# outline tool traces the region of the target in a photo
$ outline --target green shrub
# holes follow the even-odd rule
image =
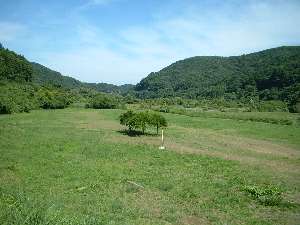
[[[169,107],[167,106],[161,106],[159,109],[160,112],[169,113],[170,111]]]
[[[249,186],[245,186],[247,187],[244,187],[244,191],[248,193],[251,197],[255,199],[260,203],[267,206],[275,206],[280,204],[282,200],[282,192],[279,188],[270,186],[268,187]]]
[[[258,111],[263,112],[286,112],[288,111],[288,107],[286,103],[281,101],[260,101],[258,105],[257,103],[257,107]]]
[[[120,101],[115,96],[107,94],[98,94],[96,95],[90,99],[89,103],[87,104],[86,105],[87,108],[104,109],[114,109],[119,107],[120,105]]]
[[[60,109],[65,108],[72,102],[67,93],[62,90],[58,89],[42,88],[37,91],[36,96],[39,106],[40,107],[44,109]]]
[[[290,106],[290,111],[296,113],[300,113],[300,100],[297,100],[299,101],[294,104],[295,105]]]
[[[32,109],[37,108],[36,103],[34,97],[34,91],[32,87],[28,85],[24,85],[13,83],[8,84],[0,85],[0,113],[3,114],[8,114],[22,112],[28,112]]]
[[[137,127],[136,121],[135,118],[135,113],[132,113],[134,112],[130,110],[120,115],[120,124],[123,125],[127,126],[130,132],[135,128]]]

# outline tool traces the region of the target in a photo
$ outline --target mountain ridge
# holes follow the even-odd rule
[[[79,88],[89,88],[93,89],[97,91],[108,93],[125,94],[134,88],[132,84],[117,85],[106,83],[92,83],[84,82],[80,81],[75,78],[68,76],[62,75],[61,73],[51,69],[45,66],[35,62],[31,62],[31,63],[33,70],[33,82],[39,85],[46,85],[48,84],[70,89]]]
[[[196,56],[178,61],[168,66],[157,72],[153,72],[139,82],[135,87],[138,97],[143,98],[177,97],[190,98],[223,98],[231,100],[242,99],[280,100],[288,102],[293,102],[298,101],[300,90],[300,46],[283,46],[239,56],[231,56],[227,57],[217,56]]]
[[[19,55],[12,51],[1,47],[0,64],[3,65],[0,69],[0,74],[2,78],[14,81],[28,82],[29,81],[40,86],[48,85],[48,84],[67,89],[77,89],[86,88],[108,93],[119,94],[124,96],[129,94],[142,99],[153,98],[166,98],[179,97],[193,99],[207,99],[222,98],[226,100],[235,100],[247,102],[251,101],[268,100],[278,100],[286,102],[291,106],[299,103],[300,99],[300,46],[282,46],[253,53],[236,56],[196,56],[177,61],[164,68],[157,72],[152,72],[135,85],[127,84],[118,86],[113,84],[103,83],[88,83],[82,82],[72,77],[64,76],[60,73],[35,62],[29,63],[24,56]]]

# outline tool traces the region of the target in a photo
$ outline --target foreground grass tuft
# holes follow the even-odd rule
[[[268,206],[272,206],[279,205],[282,201],[282,191],[277,187],[264,187],[250,186],[246,186],[245,188],[244,186],[244,191],[248,193],[255,199],[262,204]]]

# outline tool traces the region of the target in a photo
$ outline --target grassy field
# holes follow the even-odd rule
[[[75,109],[35,111],[28,114],[0,115],[0,224],[151,224],[300,224],[300,127],[295,124],[287,125],[206,116],[192,117],[184,115],[164,114],[170,124],[166,132],[166,150],[158,150],[160,142],[154,130],[144,136],[129,137],[121,132],[123,128],[119,124],[118,120],[121,110]],[[249,194],[249,188],[261,191],[268,190],[282,190],[282,199],[274,206],[266,205],[265,199]],[[283,118],[287,118],[290,114],[282,114]]]
[[[170,107],[169,111],[173,113],[192,116],[194,117],[217,118],[229,119],[238,120],[248,121],[261,122],[276,124],[287,125],[300,125],[299,114],[296,114],[284,112],[245,112],[235,111],[239,109],[234,109],[234,111],[230,111],[224,112],[217,110],[205,111],[201,108],[186,108],[176,106]]]

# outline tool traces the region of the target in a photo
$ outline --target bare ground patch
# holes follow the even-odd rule
[[[200,218],[196,216],[187,216],[183,218],[182,217],[181,224],[186,225],[206,225],[210,223],[205,219],[201,218]]]
[[[189,139],[189,142],[201,144],[201,142],[205,144],[209,143],[209,146],[214,147],[223,147],[233,149],[242,150],[255,153],[282,157],[286,157],[291,159],[300,158],[300,150],[267,141],[237,136],[227,135],[218,132],[205,129],[184,128],[175,126],[174,128],[182,131],[189,135],[185,135],[185,139]]]
[[[104,117],[99,112],[91,111],[89,112],[78,112],[78,114],[77,116],[82,119],[80,119],[76,121],[76,127],[81,129],[94,130],[102,129],[109,130],[116,130],[121,128],[121,127],[117,121],[109,120],[108,120]]]

